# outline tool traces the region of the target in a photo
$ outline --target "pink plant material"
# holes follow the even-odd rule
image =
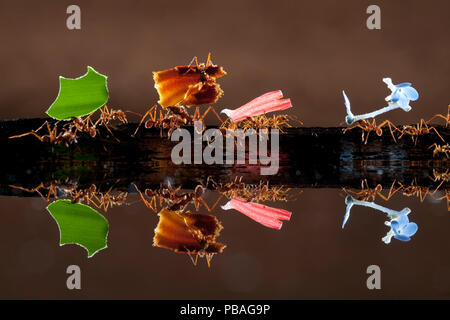
[[[269,207],[264,205],[252,202],[249,202],[240,198],[234,198],[221,208],[225,210],[234,209],[242,213],[257,222],[267,227],[279,230],[282,226],[282,220],[290,220],[292,212],[281,209]]]
[[[290,99],[280,99],[284,96],[281,90],[277,90],[262,95],[254,99],[240,107],[234,110],[227,109],[223,109],[220,113],[225,113],[233,122],[237,122],[245,119],[249,117],[253,117],[271,112],[284,110],[292,107]]]

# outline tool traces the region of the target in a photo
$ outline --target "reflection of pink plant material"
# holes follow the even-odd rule
[[[226,109],[222,110],[221,112],[226,114],[233,122],[237,122],[243,120],[247,118],[256,116],[271,112],[284,110],[292,107],[290,99],[280,99],[284,96],[281,90],[276,90],[278,91],[269,92],[260,96],[256,98],[244,105],[234,110]]]
[[[259,223],[267,227],[279,230],[282,226],[282,220],[290,220],[292,212],[281,209],[269,207],[264,205],[252,202],[249,202],[239,198],[234,198],[221,208],[225,210],[234,209],[240,212]]]

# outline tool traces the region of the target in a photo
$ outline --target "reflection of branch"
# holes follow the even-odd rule
[[[269,207],[264,205],[252,202],[245,201],[244,199],[237,198],[233,198],[226,204],[221,208],[225,210],[234,209],[242,213],[257,222],[267,227],[279,230],[282,226],[282,220],[290,220],[292,212],[281,209]]]
[[[376,204],[373,202],[362,201],[354,199],[352,196],[347,196],[345,200],[346,206],[346,211],[343,222],[342,227],[343,228],[348,220],[350,215],[351,210],[354,205],[358,205],[366,207],[369,207],[387,214],[390,221],[386,221],[385,225],[391,228],[386,235],[381,240],[387,244],[391,242],[392,237],[393,237],[401,241],[409,241],[412,236],[417,232],[418,228],[417,224],[413,222],[409,222],[408,215],[411,211],[409,208],[405,208],[400,211],[393,210]]]
[[[397,216],[404,215],[408,215],[411,211],[410,209],[406,207],[400,211],[393,210],[376,204],[377,203],[364,201],[354,199],[352,196],[347,196],[345,200],[345,204],[347,205],[343,223],[341,228],[344,228],[346,223],[348,220],[350,216],[350,212],[352,208],[354,205],[358,205],[372,208],[379,211],[383,212],[387,214],[389,218],[396,218]]]

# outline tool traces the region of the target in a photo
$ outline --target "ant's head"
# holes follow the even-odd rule
[[[196,198],[198,198],[202,196],[204,192],[204,190],[203,186],[199,185],[195,188],[194,193]]]
[[[50,141],[50,136],[46,135],[42,137],[42,141],[46,143],[49,143]]]
[[[382,129],[381,128],[377,128],[376,130],[376,134],[379,136],[383,135],[382,134]]]

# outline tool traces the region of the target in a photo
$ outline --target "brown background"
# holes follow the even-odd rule
[[[58,93],[58,76],[76,77],[85,73],[88,64],[109,77],[110,100],[113,106],[142,112],[158,99],[150,72],[189,62],[195,54],[203,60],[211,50],[214,62],[223,65],[229,74],[220,81],[225,93],[218,105],[233,108],[268,90],[281,89],[293,100],[296,114],[309,126],[333,126],[344,120],[345,112],[341,90],[345,88],[357,113],[371,111],[373,106],[383,106],[388,91],[381,78],[391,76],[395,82],[411,81],[421,95],[410,113],[395,111],[387,116],[395,122],[415,122],[418,118],[446,112],[449,102],[448,89],[450,44],[448,40],[450,2],[443,1],[181,1],[176,3],[167,1],[79,1],[0,1],[0,71],[0,118],[40,117]],[[208,270],[203,259],[195,269],[187,257],[151,246],[157,217],[140,203],[103,212],[110,223],[109,248],[87,260],[85,250],[73,245],[58,247],[59,234],[56,223],[45,210],[46,203],[40,199],[1,198],[2,221],[0,227],[0,298],[318,298],[450,298],[450,270],[447,211],[444,203],[420,202],[412,198],[398,198],[384,205],[399,210],[406,206],[413,210],[411,220],[419,223],[419,230],[410,243],[395,241],[388,247],[380,241],[388,229],[383,224],[385,217],[369,209],[355,208],[345,230],[340,229],[345,207],[339,190],[306,190],[297,201],[280,206],[293,211],[292,220],[279,232],[264,228],[236,212],[215,211],[225,228],[219,240],[228,245],[223,254],[214,257],[212,267]],[[66,7],[73,3],[80,4],[82,12],[82,31],[68,31],[65,25]],[[71,264],[79,264],[82,270],[82,291],[67,291],[65,268]],[[366,9],[369,4],[379,4],[382,11],[382,30],[370,31],[365,28]],[[382,270],[382,291],[369,291],[365,286],[367,265],[378,264]]]
[[[309,126],[334,126],[344,120],[345,112],[341,90],[345,89],[351,100],[355,114],[366,112],[385,105],[384,98],[389,92],[381,79],[389,75],[396,83],[408,81],[413,83],[420,93],[420,99],[412,104],[413,110],[407,114],[400,110],[390,113],[387,117],[395,122],[415,122],[421,117],[429,118],[436,113],[446,113],[450,101],[447,90],[450,71],[449,11],[450,5],[448,1],[289,1],[91,1],[0,1],[0,69],[2,73],[0,84],[0,118],[33,117],[41,116],[58,94],[58,76],[75,77],[85,74],[87,64],[109,77],[110,105],[141,112],[157,100],[157,94],[153,86],[152,71],[189,63],[194,55],[205,61],[208,52],[212,52],[214,62],[223,65],[229,74],[220,81],[226,94],[218,103],[218,109],[236,107],[269,90],[282,89],[287,97],[292,98],[296,114]],[[82,28],[79,32],[66,29],[66,7],[74,3],[80,5],[82,13]],[[378,4],[381,8],[382,30],[368,30],[366,26],[366,7],[371,4]]]

